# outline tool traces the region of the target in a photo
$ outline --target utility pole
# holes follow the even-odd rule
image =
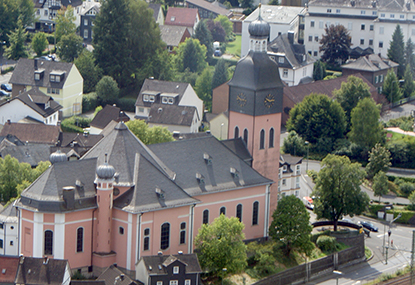
[[[399,212],[398,216],[389,223],[388,238],[388,246],[386,248],[386,253],[385,264],[387,264],[388,254],[388,250],[390,245],[389,243],[391,232],[390,228],[391,224],[402,216],[401,212],[400,214]],[[384,239],[385,241],[385,237],[384,235]]]

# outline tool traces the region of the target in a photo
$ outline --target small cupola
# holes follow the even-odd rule
[[[61,152],[62,151],[58,149],[58,150],[50,155],[49,159],[52,165],[58,162],[62,162],[67,161],[67,157],[65,153]]]
[[[113,166],[108,164],[107,159],[107,154],[105,154],[105,160],[104,164],[98,166],[96,170],[96,175],[97,173],[98,178],[103,179],[113,179],[115,174],[115,170]]]

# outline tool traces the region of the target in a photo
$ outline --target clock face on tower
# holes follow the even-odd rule
[[[271,94],[267,94],[269,95],[266,95],[264,99],[264,103],[265,107],[270,108],[274,105],[275,101],[275,96]]]
[[[236,98],[237,103],[240,107],[244,107],[246,105],[247,101],[247,96],[243,93],[239,93]]]

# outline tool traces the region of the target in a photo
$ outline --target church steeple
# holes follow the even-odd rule
[[[263,20],[261,16],[261,4],[259,4],[259,14],[258,18],[249,24],[248,29],[250,35],[250,39],[249,50],[251,50],[257,52],[266,52],[267,50],[267,43],[269,38],[270,32],[270,27],[269,23]]]

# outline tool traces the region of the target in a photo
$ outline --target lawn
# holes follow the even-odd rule
[[[231,42],[228,43],[226,49],[226,54],[232,54],[232,55],[240,57],[241,55],[241,35],[236,35],[235,37],[235,41]]]
[[[389,131],[387,131],[387,140],[390,141],[388,140],[396,141],[401,140],[406,138],[407,140],[411,141],[415,141],[415,137],[395,132]]]

